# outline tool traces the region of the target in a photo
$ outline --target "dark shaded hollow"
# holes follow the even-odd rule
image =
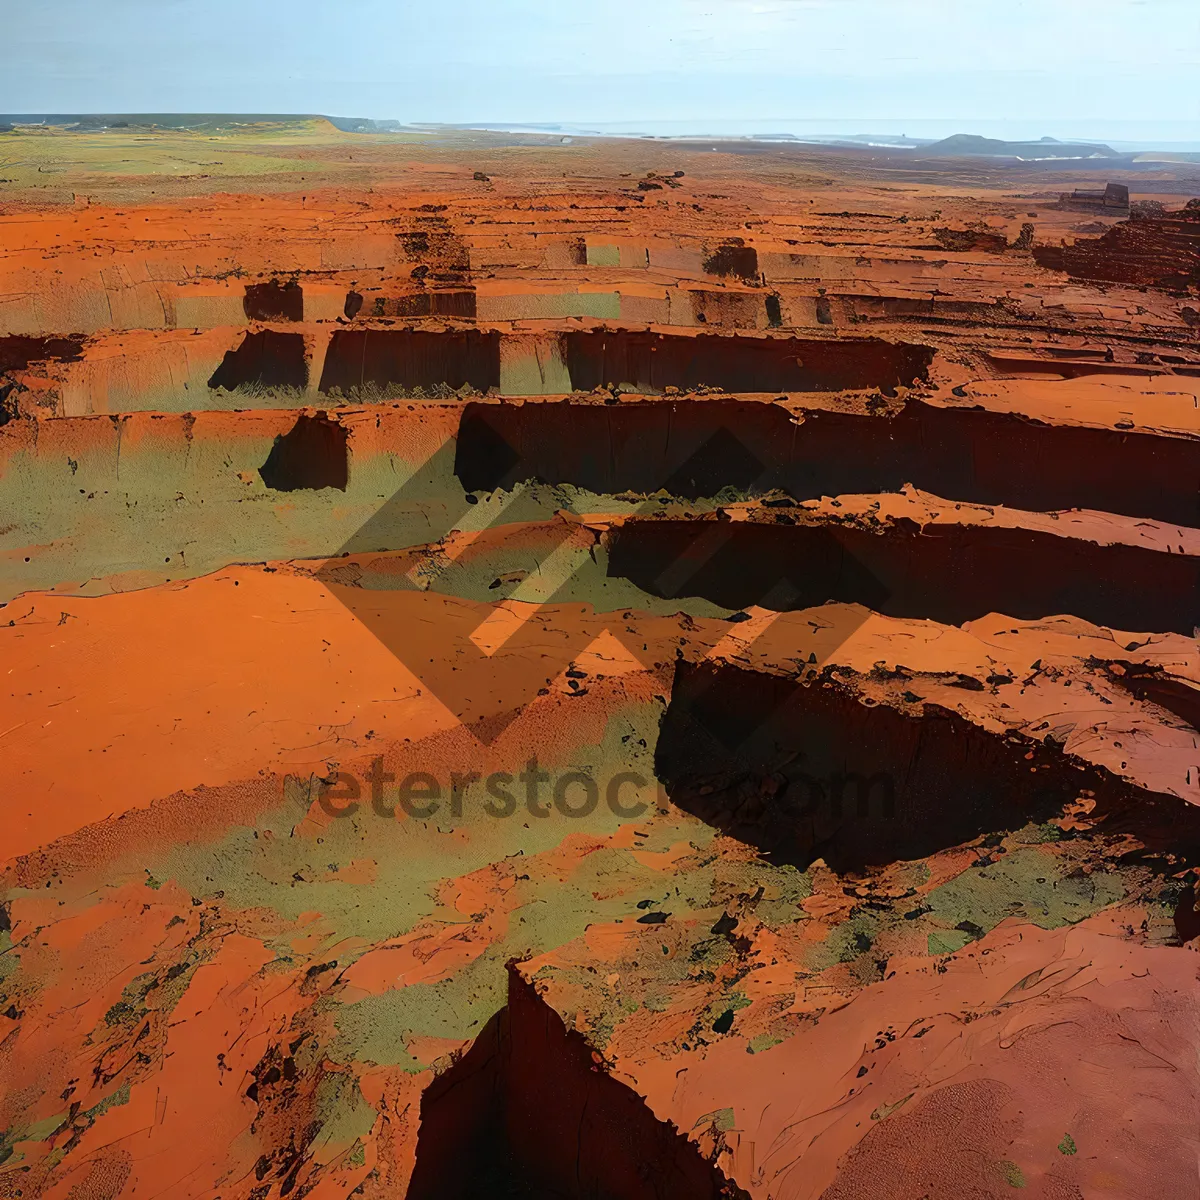
[[[707,289],[690,289],[690,300],[693,319],[697,324],[717,326],[728,329],[754,329],[758,327],[760,314],[765,312],[767,297],[760,291],[739,291],[723,288]]]
[[[899,491],[906,483],[955,500],[1046,512],[1079,507],[1200,526],[1200,441],[1141,433],[1043,424],[1018,416],[975,408],[944,408],[910,400],[895,417],[809,409],[798,426],[783,405],[721,398],[698,400],[648,400],[604,406],[569,401],[518,405],[467,405],[458,435],[455,470],[467,491],[486,491],[529,479],[572,484],[601,493],[653,493],[662,488],[689,499],[714,494],[726,485],[745,491],[784,490],[798,500],[846,494]],[[499,439],[512,453],[498,461],[490,452]]]
[[[370,385],[381,387],[427,388],[442,384],[455,389],[468,385],[482,392],[500,385],[499,333],[471,330],[441,333],[402,329],[386,330],[337,330],[331,336],[319,387],[323,394],[337,388],[344,392]]]
[[[463,319],[474,319],[477,314],[477,301],[474,289],[465,289],[461,290],[433,290],[428,293],[430,315],[452,317]]]
[[[659,334],[647,331],[600,330],[569,332],[562,337],[572,388],[585,391],[610,384],[623,384],[641,391],[656,392],[672,386],[687,390],[705,386],[740,392],[832,391],[873,388],[890,392],[900,385],[910,386],[925,378],[935,351],[926,346],[869,339],[822,340],[736,336]]]
[[[50,360],[67,361],[79,361],[84,339],[82,335],[63,337],[44,337],[21,335],[0,335],[0,372],[26,369],[31,363]]]
[[[439,217],[422,217],[416,219],[425,222],[425,228],[399,233],[397,238],[404,254],[409,259],[437,267],[444,271],[465,272],[470,270],[469,248],[461,237],[451,231],[446,221]]]
[[[284,282],[273,280],[268,282],[246,285],[243,303],[243,308],[248,319],[266,321],[303,321],[303,292],[299,283],[294,280]]]
[[[233,390],[240,386],[259,385],[263,387],[305,389],[308,383],[308,370],[303,334],[265,330],[246,334],[238,347],[225,353],[223,361],[208,381],[208,388]]]
[[[599,1067],[584,1036],[565,1029],[562,1020],[510,966],[508,1004],[488,1023],[465,1055],[427,1088],[422,1098],[415,1165],[406,1200],[481,1200],[486,1197],[532,1200],[715,1200],[747,1197],[672,1126],[657,1119],[640,1096]]]
[[[313,415],[301,414],[292,429],[276,438],[267,459],[259,473],[266,487],[279,491],[331,488],[345,491],[348,481],[348,449],[346,428],[322,414]]]
[[[0,427],[18,418],[20,414],[17,385],[11,381],[7,383],[0,383]]]
[[[939,245],[943,248],[954,252],[977,251],[996,253],[1001,253],[1009,247],[1005,235],[971,230],[955,230],[948,228],[935,228],[932,232]]]
[[[373,298],[371,315],[375,317],[397,317],[402,318],[440,316],[462,319],[475,319],[477,309],[475,289],[458,289],[454,290],[424,290],[396,296],[377,296]]]
[[[721,244],[703,260],[702,266],[706,273],[720,277],[736,277],[748,282],[755,282],[758,277],[758,263],[757,252],[754,247],[744,245],[741,239],[732,239]]]
[[[1088,791],[1097,803],[1092,813],[1101,834],[1133,834],[1143,845],[1131,855],[1167,860],[1173,865],[1196,861],[1200,847],[1200,810],[1177,798],[1147,791],[1032,738],[992,734],[951,711],[928,703],[915,715],[882,703],[866,705],[845,685],[825,678],[808,682],[721,664],[679,662],[656,748],[655,769],[673,803],[708,824],[766,853],[771,859],[805,869],[819,857],[838,873],[857,872],[892,862],[918,859],[982,835],[1044,821]]]
[[[1184,889],[1173,915],[1177,935],[1181,943],[1185,944],[1200,935],[1200,911],[1196,908],[1197,898],[1195,884]]]
[[[797,524],[649,518],[630,521],[612,532],[607,574],[628,579],[650,594],[666,598],[700,597],[734,610],[756,605],[778,611],[803,609],[830,602],[859,603],[883,615],[959,625],[994,612],[1025,621],[1066,614],[1118,630],[1191,634],[1200,617],[1200,559],[1123,545],[1108,545],[1036,531],[985,525],[924,525],[903,518],[870,530],[840,522]]]
[[[1117,661],[1108,664],[1110,678],[1140,701],[1151,703],[1171,713],[1195,730],[1200,731],[1200,687],[1169,675],[1160,666]]]

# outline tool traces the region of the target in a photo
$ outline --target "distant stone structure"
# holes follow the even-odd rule
[[[1104,189],[1076,189],[1072,192],[1060,193],[1059,208],[1081,211],[1110,213],[1114,215],[1127,215],[1129,211],[1129,191],[1127,186],[1110,182]]]

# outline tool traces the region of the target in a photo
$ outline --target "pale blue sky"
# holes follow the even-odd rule
[[[744,123],[773,119],[819,124],[909,122],[949,121],[954,128],[1009,134],[1200,140],[1200,0],[592,0],[354,0],[346,5],[314,0],[0,0],[5,62],[0,78],[0,112],[321,112],[427,122]]]

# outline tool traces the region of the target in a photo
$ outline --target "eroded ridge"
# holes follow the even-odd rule
[[[566,1029],[560,1015],[539,997],[537,989],[509,964],[507,1004],[488,1023],[466,1052],[428,1087],[421,1098],[421,1119],[414,1169],[406,1200],[473,1200],[485,1196],[523,1197],[527,1200],[594,1200],[749,1200],[748,1194],[702,1157],[698,1147],[668,1123],[657,1119],[641,1096],[612,1076],[581,1034]]]
[[[993,612],[1030,620],[1067,613],[1107,628],[1191,634],[1200,620],[1200,557],[1124,544],[1108,544],[1040,529],[964,523],[923,523],[904,517],[871,523],[776,507],[733,522],[718,515],[691,519],[649,518],[630,520],[613,530],[608,574],[630,580],[651,594],[665,598],[700,597],[734,610],[756,605],[782,612],[835,602],[858,603],[883,614],[959,625]]]
[[[713,826],[759,849],[773,860],[806,868],[818,857],[839,873],[857,872],[900,860],[917,860],[985,834],[1050,820],[1085,798],[1102,835],[1137,839],[1125,851],[1146,853],[1170,869],[1200,861],[1200,809],[1177,798],[1150,792],[1030,736],[993,734],[942,705],[914,702],[882,703],[832,674],[801,681],[786,674],[747,670],[732,665],[681,661],[676,665],[674,686],[655,755],[656,770],[673,802]]]
[[[1200,524],[1200,440],[1073,425],[1056,425],[975,407],[948,407],[908,400],[900,411],[873,415],[707,397],[702,399],[641,401],[605,407],[571,402],[516,406],[467,404],[458,436],[455,469],[466,490],[488,490],[535,478],[609,493],[666,491],[693,498],[728,487],[742,491],[780,489],[797,499],[899,490],[907,483],[950,499],[1039,511],[1079,507],[1194,525]],[[498,441],[511,448],[512,455],[495,455]]]

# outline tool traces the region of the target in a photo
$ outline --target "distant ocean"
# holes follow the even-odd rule
[[[1136,121],[1091,122],[1087,121],[1047,122],[1043,125],[1020,121],[891,120],[815,121],[800,119],[767,119],[752,121],[697,120],[685,121],[601,122],[593,124],[496,122],[488,121],[455,124],[454,128],[473,128],[500,132],[574,136],[681,138],[759,138],[766,140],[828,141],[853,140],[868,145],[921,145],[963,132],[1009,141],[1035,141],[1047,135],[1062,141],[1100,142],[1120,151],[1156,150],[1184,153],[1200,151],[1195,121],[1140,122]]]

